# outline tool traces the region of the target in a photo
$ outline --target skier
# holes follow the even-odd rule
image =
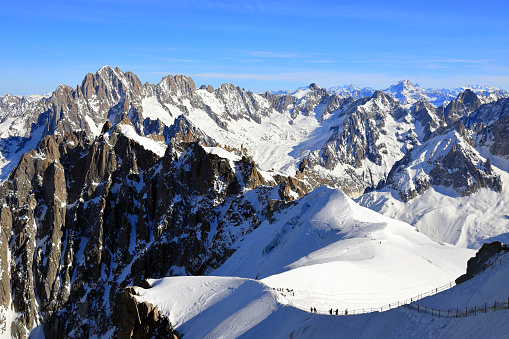
[[[317,313],[317,311],[315,307],[314,309],[314,313]]]
[[[335,315],[338,315],[338,309],[335,310]]]
[[[332,307],[329,311],[329,312],[331,316],[333,312]]]
[[[346,308],[345,311],[345,315],[348,315],[348,312]]]

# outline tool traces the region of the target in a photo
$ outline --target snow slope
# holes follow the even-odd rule
[[[408,338],[449,338],[506,337],[509,332],[509,310],[501,310],[460,318],[446,318],[433,316],[402,307],[383,312],[379,312],[350,316],[336,316],[313,314],[292,307],[281,295],[264,284],[255,280],[224,277],[173,277],[150,281],[154,286],[149,289],[137,288],[138,300],[154,304],[164,313],[168,315],[178,331],[184,334],[186,338],[258,338],[262,337],[279,338]],[[502,265],[450,289],[419,301],[422,306],[438,308],[442,310],[478,306],[495,301],[505,301],[509,292],[507,281],[509,277],[509,260]]]
[[[140,136],[136,131],[132,125],[126,124],[119,124],[119,131],[123,134],[128,138],[135,141],[139,144],[146,149],[151,151],[156,154],[160,157],[164,156],[167,146],[164,142],[155,141],[147,137]]]
[[[287,295],[288,300],[295,305],[306,309],[312,306],[322,310],[341,308],[352,309],[378,307],[399,300],[409,298],[450,282],[463,273],[467,260],[475,251],[435,243],[409,225],[383,216],[356,204],[341,191],[322,186],[300,200],[294,205],[275,215],[276,223],[265,222],[241,241],[236,252],[212,274],[226,276],[236,276],[261,279],[266,284],[275,288],[294,289],[294,295]]]
[[[357,199],[360,204],[391,218],[398,219],[413,225],[423,233],[435,241],[444,241],[459,247],[472,248],[480,248],[483,243],[490,242],[497,240],[505,243],[509,242],[509,190],[507,186],[509,182],[509,173],[495,169],[501,176],[503,184],[502,192],[498,193],[492,190],[483,188],[476,193],[464,197],[458,196],[454,190],[441,187],[433,186],[423,194],[416,197],[405,203],[401,202],[397,197],[397,193],[389,189],[368,193]],[[496,158],[491,156],[492,161],[496,162]]]

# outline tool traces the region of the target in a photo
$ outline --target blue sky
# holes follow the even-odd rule
[[[166,74],[184,74],[193,77],[197,86],[208,83],[216,87],[225,81],[255,91],[279,89],[293,89],[314,82],[323,87],[352,84],[362,87],[385,88],[401,79],[407,79],[424,87],[449,88],[475,83],[495,85],[509,90],[509,5],[502,1],[360,1],[347,3],[342,1],[159,1],[106,0],[98,1],[13,1],[3,0],[0,7],[0,27],[2,34],[0,57],[0,96],[8,93],[21,95],[53,91],[61,83],[73,86],[80,84],[86,73],[96,71],[105,64],[134,72],[142,82],[157,83]]]

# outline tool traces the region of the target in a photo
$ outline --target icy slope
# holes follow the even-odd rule
[[[250,328],[254,327],[265,320],[271,313],[282,306],[277,300],[277,296],[271,289],[256,281],[248,279],[225,277],[173,277],[150,281],[154,286],[149,289],[136,288],[139,295],[138,300],[147,301],[158,306],[159,310],[168,315],[172,324],[176,328],[188,338],[205,338],[238,337]]]
[[[391,218],[398,219],[413,225],[423,233],[435,241],[444,241],[459,247],[476,248],[481,247],[483,243],[498,240],[505,243],[509,242],[509,191],[507,187],[509,176],[506,172],[495,169],[501,176],[503,184],[502,192],[498,193],[492,190],[484,188],[475,193],[465,197],[458,196],[454,190],[437,186],[433,186],[423,194],[416,197],[405,204],[397,199],[397,193],[389,189],[368,193],[357,199],[360,204]],[[496,162],[493,156],[492,161]]]
[[[383,216],[358,205],[339,190],[323,186],[312,192],[292,206],[275,215],[276,223],[265,222],[242,240],[237,251],[220,267],[212,274],[228,276],[237,276],[260,279],[271,287],[293,289],[295,294],[287,296],[292,303],[306,309],[311,306],[324,310],[340,308],[361,308],[378,307],[399,300],[409,298],[452,281],[463,272],[467,259],[473,255],[473,251],[435,243],[409,225]]]
[[[149,289],[137,288],[138,300],[154,304],[164,313],[168,315],[178,331],[184,334],[186,338],[258,338],[262,337],[281,338],[295,337],[304,338],[435,338],[506,337],[509,330],[509,310],[499,310],[471,317],[455,318],[438,317],[401,307],[389,311],[350,316],[336,316],[313,314],[291,307],[281,295],[260,282],[248,279],[212,277],[174,277],[151,281],[153,287]],[[471,307],[506,299],[509,292],[507,281],[509,277],[509,260],[506,263],[453,288],[419,301],[420,305],[442,309]]]

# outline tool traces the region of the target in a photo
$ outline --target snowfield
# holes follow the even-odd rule
[[[307,309],[312,306],[322,310],[341,308],[356,309],[378,307],[414,296],[450,282],[464,272],[468,258],[474,255],[475,251],[434,242],[408,224],[388,218],[358,205],[340,190],[322,186],[303,198],[295,205],[276,215],[277,222],[271,224],[265,222],[242,241],[237,252],[212,274],[226,276],[236,276],[259,279],[271,287],[295,290],[293,295],[286,296],[294,305]]]
[[[137,288],[138,299],[155,305],[168,316],[178,331],[188,338],[283,337],[371,337],[403,337],[414,336],[415,327],[426,336],[441,332],[441,326],[449,326],[445,321],[435,327],[436,318],[420,316],[407,308],[348,317],[322,315],[332,308],[338,312],[377,308],[415,297],[452,281],[465,272],[467,259],[475,255],[475,251],[434,242],[408,224],[385,217],[359,205],[346,196],[342,191],[323,186],[317,189],[290,207],[276,214],[274,223],[265,222],[239,242],[237,252],[210,276],[190,277],[173,277],[150,281],[154,286],[149,289]],[[305,311],[314,306],[320,314],[312,314]]]
[[[368,193],[356,200],[361,204],[388,217],[404,221],[414,226],[433,240],[446,242],[459,247],[472,248],[480,248],[482,244],[497,241],[504,243],[509,243],[509,190],[507,186],[509,182],[509,173],[495,168],[500,175],[503,183],[503,188],[501,193],[488,189],[483,188],[476,193],[464,197],[458,196],[454,190],[441,187],[433,186],[423,194],[416,197],[405,203],[401,202],[397,197],[397,193],[389,189]]]
[[[148,150],[152,152],[160,157],[164,156],[167,146],[164,142],[155,141],[147,137],[140,136],[136,131],[132,125],[124,124],[119,124],[119,131],[128,138],[135,141],[143,147]]]
[[[404,307],[400,307],[384,312],[376,312],[358,315],[340,316],[309,313],[292,307],[282,295],[258,280],[224,277],[172,277],[149,281],[154,285],[149,289],[137,288],[138,300],[152,303],[168,316],[178,331],[187,338],[269,338],[433,338],[504,338],[509,333],[508,310],[501,310],[460,318],[447,318],[434,316]],[[507,282],[509,278],[509,260],[502,265],[448,290],[420,300],[419,305],[443,310],[470,307],[506,300],[508,295]]]

